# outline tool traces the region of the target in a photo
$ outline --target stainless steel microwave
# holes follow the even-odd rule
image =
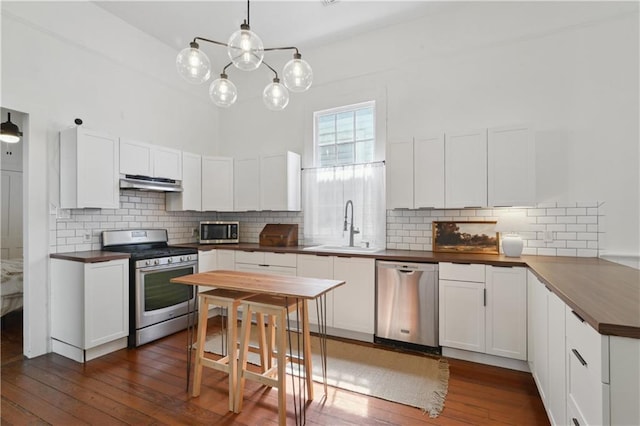
[[[200,244],[214,244],[235,243],[239,243],[239,222],[235,221],[204,221],[200,223]]]

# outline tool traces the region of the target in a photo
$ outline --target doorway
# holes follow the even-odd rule
[[[23,260],[24,256],[23,243],[24,228],[23,217],[23,196],[24,192],[23,177],[23,159],[25,139],[21,138],[19,142],[13,143],[0,142],[2,150],[0,158],[1,186],[0,194],[1,198],[1,211],[0,215],[1,229],[0,262],[2,272],[1,279],[1,298],[0,302],[1,314],[0,322],[1,332],[1,348],[2,364],[23,356],[24,297],[23,276]],[[26,114],[5,108],[0,108],[0,121],[4,123],[10,119],[19,129],[24,131]]]

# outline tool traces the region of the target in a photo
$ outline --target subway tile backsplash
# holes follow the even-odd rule
[[[532,207],[515,209],[497,208],[450,210],[387,210],[387,249],[418,250],[430,251],[432,247],[432,221],[495,221],[508,212],[518,211],[525,214],[529,230],[520,233],[524,241],[523,254],[536,255],[585,257],[597,257],[601,248],[602,226],[602,204],[597,202],[545,202]],[[58,216],[50,215],[50,253],[101,249],[101,231],[111,229],[160,228],[169,230],[169,243],[176,244],[197,242],[198,238],[194,231],[202,220],[239,220],[241,225],[240,241],[246,243],[258,243],[260,232],[267,223],[296,223],[299,227],[299,244],[304,245],[304,217],[302,212],[230,212],[226,213],[206,212],[169,212],[165,210],[165,193],[126,190],[120,190],[120,209],[78,209],[62,211]],[[545,241],[545,235],[551,235],[550,241]]]
[[[557,202],[538,203],[535,207],[511,209],[509,208],[449,210],[387,210],[387,249],[420,250],[432,250],[432,222],[437,221],[496,221],[503,215],[513,212],[519,212],[525,215],[528,229],[520,233],[524,242],[523,254],[536,255],[586,257],[598,257],[602,233],[599,226],[602,217],[601,208],[602,204],[597,202]],[[552,237],[545,241],[545,234]]]

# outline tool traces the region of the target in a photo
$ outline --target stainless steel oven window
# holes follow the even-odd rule
[[[143,268],[136,271],[136,308],[135,313],[137,329],[165,321],[188,313],[189,300],[195,301],[195,295],[192,287],[172,283],[168,280],[174,277],[197,273],[197,262],[190,262],[171,267],[164,265]]]
[[[144,291],[144,299],[143,304],[145,313],[173,306],[187,301],[193,298],[193,286],[179,285],[170,283],[171,279],[177,277],[193,273],[193,266],[184,268],[171,270],[163,270],[152,273],[146,274],[143,279]]]

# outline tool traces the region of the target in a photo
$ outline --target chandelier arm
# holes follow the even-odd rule
[[[290,47],[279,47],[265,48],[262,50],[267,51],[288,50],[295,50],[295,53],[299,55],[299,51],[297,47],[292,46]]]
[[[267,66],[275,75],[275,79],[279,79],[278,74],[276,70],[263,60],[262,63],[263,64]]]
[[[210,43],[226,47],[228,47],[228,44],[226,43],[221,42],[205,38],[200,37],[196,37],[192,40],[195,42],[197,40],[205,41]]]
[[[223,74],[227,75],[226,74],[227,67],[228,69],[232,64],[233,66],[233,62],[231,62],[227,64],[223,69]]]

